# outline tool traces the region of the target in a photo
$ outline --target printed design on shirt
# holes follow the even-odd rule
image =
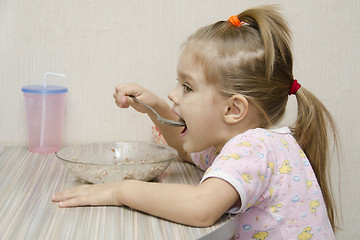
[[[208,165],[209,161],[208,163],[209,156],[207,155],[206,155],[205,159],[201,153],[199,157],[200,159],[200,163],[204,166]]]
[[[288,149],[288,147],[289,143],[283,139],[279,140],[283,143],[284,148]]]
[[[212,171],[212,168],[210,167],[205,171],[204,175],[205,175],[211,171]]]
[[[274,213],[278,212],[281,207],[282,209],[283,205],[284,204],[278,203],[277,204],[273,204],[275,205],[270,206],[270,210]]]
[[[253,234],[252,239],[259,240],[265,240],[266,238],[269,234],[269,233],[264,231],[262,232],[257,232]]]
[[[286,221],[288,231],[291,232],[297,231],[299,228],[299,226],[297,220],[293,218],[291,218]]]
[[[262,152],[258,152],[255,154],[259,157],[257,158],[263,159],[264,158],[264,154],[260,153]]]
[[[319,201],[317,200],[313,200],[311,201],[310,202],[310,212],[312,213],[316,213],[316,209],[319,205]]]
[[[282,222],[284,219],[284,217],[280,215],[276,215],[275,218],[277,222]]]
[[[290,162],[289,160],[285,160],[279,170],[280,173],[286,174],[290,174],[292,170],[292,167],[290,166]]]
[[[306,181],[306,188],[308,191],[311,187],[313,183],[311,182],[313,181],[307,180]]]
[[[265,177],[266,176],[259,171],[258,172],[258,176],[261,182],[263,182]]]
[[[306,155],[302,149],[298,151],[300,152],[299,153],[301,158],[305,158],[306,156]]]
[[[274,162],[270,161],[272,162],[269,162],[267,163],[267,167],[271,169],[273,175],[274,173]]]
[[[270,199],[273,195],[274,189],[272,188],[269,189],[270,197]]]
[[[308,240],[312,238],[313,234],[312,231],[311,233],[312,228],[308,226],[309,227],[305,227],[300,234],[299,233],[297,237],[298,239],[299,240]]]
[[[291,201],[295,203],[295,202],[299,202],[301,199],[301,197],[297,194],[295,194],[291,199]]]
[[[228,160],[232,158],[233,159],[238,160],[242,157],[238,154],[236,153],[229,153],[231,154],[227,154],[221,157],[222,160]]]
[[[235,145],[239,146],[243,146],[250,147],[252,146],[250,142],[245,141],[237,144]]]
[[[250,181],[253,179],[251,175],[242,173],[241,175],[243,180],[248,184],[250,184]]]

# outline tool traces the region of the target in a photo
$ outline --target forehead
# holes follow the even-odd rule
[[[209,59],[213,59],[217,56],[217,52],[216,47],[215,45],[209,42],[205,43],[201,41],[191,41],[185,44],[181,52],[179,60],[186,58],[187,60],[197,64],[197,67],[203,67],[207,63]]]
[[[194,64],[199,62],[194,51],[193,50],[186,47],[181,52],[178,60],[178,68],[183,67],[188,67]],[[196,67],[198,67],[197,65]]]
[[[215,43],[209,42],[206,43],[202,41],[191,41],[186,43],[180,55],[177,67],[177,71],[178,77],[192,75],[196,78],[203,80],[204,83],[215,88],[219,91],[222,86],[219,76],[218,65],[219,58],[217,48]]]
[[[207,78],[207,74],[206,74],[204,62],[201,60],[201,56],[197,55],[197,51],[195,51],[190,48],[185,48],[180,55],[177,67],[177,73],[179,82],[186,82],[190,84],[193,89],[200,93],[208,94],[208,96],[214,98],[218,95],[219,91],[216,85],[210,82]]]
[[[199,41],[193,41],[186,44],[181,53],[179,57],[178,66],[178,70],[186,69],[190,69],[194,71],[201,71],[206,76],[209,69],[209,65],[213,65],[211,63],[215,61],[216,57],[216,52],[213,47],[212,44],[208,43],[206,44]]]
[[[196,56],[195,52],[190,49],[186,48],[180,54],[177,66],[177,73],[179,78],[186,79],[192,78],[193,79],[204,78],[205,76],[203,70],[202,64],[200,62],[196,57]]]

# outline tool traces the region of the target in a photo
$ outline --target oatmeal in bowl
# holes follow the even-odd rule
[[[178,157],[178,153],[174,148],[161,144],[146,142],[105,142],[101,143],[93,143],[85,145],[65,147],[55,153],[56,155],[68,169],[72,174],[85,181],[93,183],[100,183],[127,180],[132,179],[146,181],[154,179],[166,170],[172,161]]]

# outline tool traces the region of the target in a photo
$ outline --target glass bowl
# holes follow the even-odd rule
[[[147,142],[106,142],[102,143],[95,143],[79,146],[64,147],[55,154],[69,170],[73,174],[79,178],[92,183],[100,183],[117,181],[133,179],[145,181],[151,180],[155,178],[165,171],[170,164],[178,155],[177,151],[173,148],[166,145]]]

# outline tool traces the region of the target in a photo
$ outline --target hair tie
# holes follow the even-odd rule
[[[238,27],[244,24],[246,24],[246,22],[244,21],[240,21],[237,16],[238,15],[234,15],[230,17],[229,17],[228,21],[233,25]]]
[[[294,79],[292,83],[292,85],[290,89],[288,94],[290,95],[295,94],[296,94],[296,93],[301,86],[302,85],[298,83],[296,79]]]

